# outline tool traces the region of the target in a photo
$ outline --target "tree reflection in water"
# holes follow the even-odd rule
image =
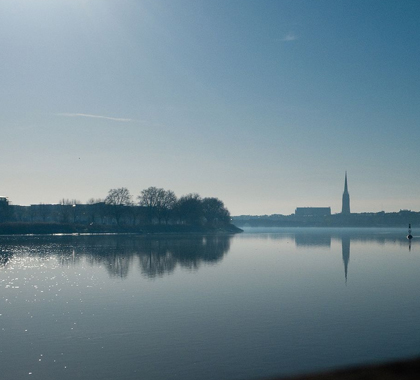
[[[53,236],[31,237],[13,237],[3,242],[0,251],[0,267],[5,265],[14,254],[35,256],[39,258],[56,256],[62,266],[78,266],[82,260],[93,266],[103,266],[112,277],[126,278],[135,261],[138,262],[142,274],[150,279],[172,273],[177,266],[191,270],[196,270],[203,264],[213,264],[220,261],[230,248],[231,235],[214,235],[200,236],[196,235],[174,236],[114,236]]]
[[[140,263],[142,273],[149,277],[161,276],[166,273],[170,273],[175,269],[177,265],[192,270],[198,269],[202,263],[216,263],[230,250],[230,240],[233,236],[223,235],[213,235],[202,237],[191,237],[151,240],[146,240],[138,252]]]

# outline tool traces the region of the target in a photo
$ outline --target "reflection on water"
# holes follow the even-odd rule
[[[343,237],[342,238],[342,255],[344,266],[345,280],[347,284],[348,266],[350,258],[350,238],[347,236]]]
[[[405,230],[299,229],[256,230],[233,236],[100,236],[0,237],[0,354],[2,358],[1,379],[68,380],[89,379],[208,380],[214,379],[245,380],[289,375],[363,363],[397,359],[420,354],[420,337],[418,330],[420,307],[418,292],[420,285],[420,240],[416,235],[409,246]]]
[[[213,264],[221,261],[230,250],[231,235],[187,236],[156,236],[150,237],[128,236],[109,236],[57,236],[27,237],[9,237],[0,239],[0,267],[6,267],[15,254],[29,254],[41,257],[55,256],[63,266],[70,264],[77,265],[83,258],[90,264],[104,267],[111,277],[126,278],[132,265],[139,265],[143,275],[148,278],[161,277],[174,271],[176,267],[192,270],[196,270],[203,264]],[[403,230],[359,229],[338,229],[316,228],[286,229],[270,229],[254,228],[239,237],[240,239],[285,240],[292,240],[297,248],[307,249],[314,248],[331,249],[331,241],[341,241],[342,255],[345,282],[347,283],[350,258],[350,242],[372,242],[383,245],[389,243],[405,246],[411,252],[411,245],[420,244],[420,239],[408,240],[405,236]]]
[[[127,277],[131,267],[136,261],[140,265],[141,273],[148,278],[160,277],[173,272],[177,266],[191,270],[196,270],[203,264],[214,264],[221,260],[229,250],[230,246],[231,235],[209,235],[205,236],[170,237],[166,236],[151,237],[125,236],[54,236],[32,237],[10,237],[2,239],[0,249],[0,266],[6,267],[13,256],[19,254],[37,256],[42,258],[53,256],[63,265],[71,264],[76,265],[82,260],[86,260],[89,264],[105,267],[110,276],[123,278]]]
[[[290,239],[294,240],[296,246],[331,246],[331,239],[340,239],[343,237],[347,237],[353,241],[366,242],[373,242],[382,244],[389,243],[395,243],[409,247],[409,241],[407,238],[407,230],[399,228],[317,228],[245,228],[246,233],[239,236],[243,239],[262,239],[283,240]],[[413,244],[420,244],[420,236],[414,236]]]
[[[328,249],[331,245],[331,235],[321,235],[307,234],[299,233],[301,234],[296,234],[294,237],[296,246],[299,247],[309,247],[313,246],[322,247],[328,247]]]
[[[342,258],[344,267],[344,275],[345,283],[347,283],[350,258],[350,242],[376,243],[381,245],[390,244],[396,244],[403,247],[407,247],[408,251],[411,252],[412,243],[420,246],[420,239],[408,240],[404,229],[359,228],[262,228],[249,228],[245,230],[249,233],[241,236],[242,239],[253,239],[257,238],[263,240],[290,240],[294,241],[296,248],[301,248],[305,249],[312,248],[318,248],[331,249],[331,241],[341,241]]]

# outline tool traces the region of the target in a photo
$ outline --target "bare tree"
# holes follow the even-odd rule
[[[170,190],[165,190],[162,188],[150,187],[141,191],[140,197],[138,195],[139,205],[145,207],[147,214],[148,222],[152,223],[155,217],[160,225],[163,218],[167,224],[176,203],[177,198],[174,192]]]
[[[105,204],[108,205],[111,215],[115,218],[117,225],[120,225],[121,218],[124,214],[127,206],[132,206],[132,196],[127,188],[122,187],[122,188],[113,189],[109,190],[107,197],[105,199]]]
[[[177,198],[174,192],[170,190],[166,190],[168,191],[165,191],[163,196],[161,206],[159,212],[158,210],[159,216],[159,221],[161,217],[162,218],[165,219],[165,223],[167,224],[173,213],[177,202]]]
[[[147,215],[149,223],[152,223],[154,218],[158,216],[158,210],[160,203],[161,203],[165,193],[165,190],[161,188],[149,187],[149,188],[142,190],[140,195],[137,197],[139,201],[139,205],[147,208]]]

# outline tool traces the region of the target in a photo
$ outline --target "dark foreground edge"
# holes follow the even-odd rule
[[[294,377],[277,377],[266,379],[264,380],[357,380],[420,380],[420,358],[418,357],[413,359],[392,362],[384,364],[377,364],[338,370],[328,372],[324,372],[316,374],[311,374]]]

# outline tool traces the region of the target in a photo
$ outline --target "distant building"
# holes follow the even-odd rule
[[[347,172],[345,172],[345,177],[344,190],[342,198],[342,214],[345,215],[349,215],[350,213],[350,200],[348,191],[347,178]]]
[[[297,207],[295,211],[295,215],[298,216],[326,216],[331,215],[331,208],[329,207]]]
[[[4,222],[8,220],[10,215],[9,204],[8,198],[6,197],[0,196],[0,222]]]

